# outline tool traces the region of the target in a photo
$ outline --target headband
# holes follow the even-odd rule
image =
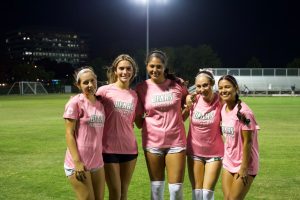
[[[230,80],[230,81],[234,86],[238,88],[238,85],[237,80],[235,80],[233,76],[229,75],[225,75],[221,77],[220,80],[225,79],[226,81],[226,79]]]
[[[76,82],[78,82],[80,78],[81,75],[87,72],[92,72],[93,74],[93,71],[92,70],[88,68],[85,68],[81,70],[77,73],[76,80]]]
[[[211,68],[208,68],[204,69],[199,69],[199,71],[196,77],[196,78],[200,76],[201,75],[203,75],[207,77],[212,80],[214,80],[213,73],[212,69]]]

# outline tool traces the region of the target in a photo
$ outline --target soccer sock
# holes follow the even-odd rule
[[[173,184],[169,184],[170,200],[183,200],[183,193],[182,188],[183,190],[183,184],[181,183],[175,183]]]
[[[164,197],[164,189],[165,181],[151,181],[151,200],[162,200],[164,199],[163,195]]]
[[[203,189],[203,200],[214,200],[214,191],[206,189]]]
[[[192,191],[192,200],[202,200],[203,198],[203,193],[202,189],[195,189],[193,190]]]

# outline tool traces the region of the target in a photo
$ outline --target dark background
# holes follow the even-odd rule
[[[243,67],[252,56],[256,56],[265,67],[284,67],[289,62],[300,55],[299,1],[279,0],[172,0],[164,0],[168,3],[162,4],[150,0],[150,48],[168,47],[177,47],[188,45],[194,47],[204,44],[210,45],[220,58],[224,67]],[[0,17],[1,21],[0,25],[1,55],[4,55],[5,46],[5,33],[24,28],[41,28],[74,31],[89,37],[91,58],[100,57],[113,57],[120,52],[129,52],[146,47],[146,7],[141,4],[134,3],[134,0],[11,0],[2,0],[1,4]]]

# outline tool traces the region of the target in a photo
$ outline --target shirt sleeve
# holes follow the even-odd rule
[[[67,104],[66,103],[65,110],[63,116],[63,118],[68,119],[79,119],[79,112],[80,112],[77,101],[76,100],[74,96],[72,99],[71,98]]]
[[[97,96],[103,97],[105,95],[105,91],[104,86],[100,87],[99,87],[96,93],[96,97]]]
[[[253,113],[247,112],[243,114],[245,115],[245,117],[250,120],[250,123],[248,125],[243,123],[242,128],[242,130],[252,130],[252,131],[256,129],[256,123]]]

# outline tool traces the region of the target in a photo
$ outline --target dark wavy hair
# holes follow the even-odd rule
[[[167,57],[166,53],[160,50],[155,49],[155,50],[150,51],[146,58],[145,63],[147,66],[151,58],[155,57],[160,59],[161,61],[165,66],[164,75],[166,79],[168,79],[172,80],[181,85],[185,84],[184,83],[183,79],[182,79],[178,77],[173,73],[170,73],[169,68],[167,68],[168,61],[168,57]]]

